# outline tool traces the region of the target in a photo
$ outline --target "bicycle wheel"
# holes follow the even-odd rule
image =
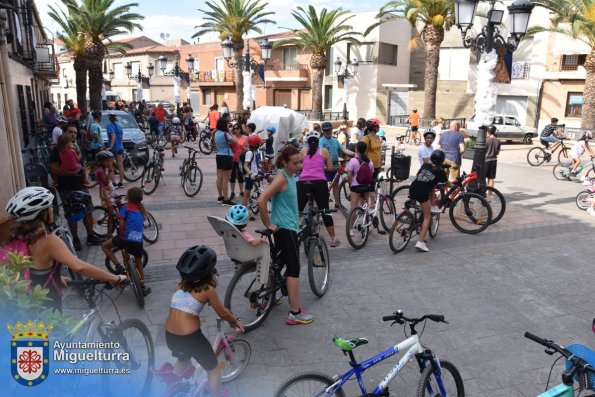
[[[216,353],[216,357],[219,364],[218,367],[222,368],[221,381],[224,383],[228,382],[238,377],[248,364],[251,356],[251,346],[247,341],[240,339],[229,341],[228,346],[221,345],[224,347]]]
[[[259,283],[256,277],[256,265],[242,266],[236,271],[227,288],[224,300],[224,306],[233,312],[235,316],[241,318],[245,328],[245,332],[249,332],[259,327],[269,314],[275,301],[275,293],[276,283],[274,278],[269,277],[269,282],[266,284]]]
[[[191,166],[186,173],[184,178],[183,187],[184,192],[188,197],[192,197],[196,195],[200,190],[202,186],[203,181],[203,177],[201,169],[197,166]]]
[[[367,225],[368,216],[367,215],[366,210],[361,207],[355,207],[348,215],[346,223],[346,236],[349,243],[353,248],[358,249],[364,247],[367,241],[369,233],[369,225]]]
[[[92,213],[93,221],[93,230],[96,235],[101,238],[106,238],[111,235],[111,231],[108,228],[108,224],[109,216],[108,212],[106,208],[102,206],[95,206]]]
[[[593,194],[587,191],[582,191],[577,194],[575,201],[578,208],[582,210],[585,210],[589,208],[593,199]]]
[[[144,174],[145,162],[141,158],[137,157],[125,157],[123,160],[124,175],[124,179],[130,182],[134,182],[140,179]]]
[[[396,211],[398,212],[402,211],[405,207],[405,203],[409,198],[409,185],[404,185],[394,189],[391,193],[391,198],[393,202]]]
[[[159,236],[159,228],[158,224],[155,219],[151,213],[147,211],[144,221],[144,229],[143,238],[147,243],[152,244],[158,240]]]
[[[506,201],[503,195],[500,191],[493,187],[487,186],[486,189],[487,196],[486,197],[492,209],[492,214],[493,218],[491,224],[494,224],[501,220],[505,212],[506,208]]]
[[[204,135],[200,138],[199,143],[199,148],[200,152],[206,155],[208,155],[212,153],[214,149],[213,141],[212,137]]]
[[[564,148],[561,148],[559,153],[558,154],[558,163],[567,163],[571,161],[572,160],[570,154],[570,148],[566,147],[562,147]]]
[[[109,271],[114,274],[118,274],[116,271],[116,266],[106,255],[104,263],[108,271]],[[148,253],[143,248],[143,255],[142,260],[143,268],[145,268],[148,262]],[[111,249],[115,256],[116,254],[116,258],[118,258],[118,254],[121,250],[121,248],[115,247]],[[119,257],[123,258],[121,254]]]
[[[435,369],[433,364],[427,366],[422,373],[418,384],[417,397],[421,397],[441,395],[447,395],[455,397],[465,397],[463,380],[457,368],[451,363],[445,360],[440,360],[440,373]]]
[[[84,172],[87,174],[88,178],[87,177],[88,184],[87,188],[92,188],[98,185],[98,181],[95,175],[95,168],[93,163],[89,162],[85,167]]]
[[[141,184],[144,193],[148,195],[152,194],[158,186],[159,182],[159,171],[153,162],[146,167],[142,177]]]
[[[128,274],[130,285],[133,292],[137,301],[138,306],[142,309],[144,307],[145,303],[140,276],[134,264],[134,260],[131,258],[129,265],[130,268]]]
[[[140,320],[132,318],[121,322],[119,326],[113,328],[106,333],[107,342],[113,342],[114,347],[113,352],[127,353],[128,359],[122,360],[106,361],[104,365],[114,367],[118,369],[120,373],[128,372],[128,374],[123,376],[107,376],[102,381],[105,394],[111,396],[118,396],[122,395],[122,390],[127,390],[127,395],[132,396],[145,396],[149,394],[153,377],[153,373],[149,369],[155,366],[155,351],[153,339],[147,325]],[[130,385],[135,385],[131,390]]]
[[[407,130],[405,135],[405,139],[404,140],[406,144],[409,144],[411,140],[411,135],[412,135],[410,130]]]
[[[326,395],[325,390],[336,382],[332,378],[324,374],[317,372],[305,372],[294,376],[286,380],[274,393],[274,397],[315,397]],[[333,395],[339,397],[345,397],[345,394],[342,388],[335,390]]]
[[[473,193],[463,193],[455,198],[450,206],[449,215],[452,224],[461,232],[469,234],[476,234],[486,229],[491,224],[492,218],[492,209],[487,200],[479,194]]]
[[[382,195],[382,203],[379,209],[380,211],[380,219],[385,232],[389,232],[396,218],[396,211],[394,203],[390,197],[386,195]]]
[[[330,259],[326,242],[323,238],[314,239],[309,245],[308,262],[308,274],[310,286],[312,291],[316,296],[321,297],[325,294],[328,289],[330,280],[329,276],[330,270]]]
[[[410,211],[403,211],[397,218],[393,224],[390,230],[389,235],[389,245],[391,249],[394,253],[399,253],[406,247],[410,240],[413,232],[413,225],[414,221],[413,216]]]
[[[531,149],[530,149],[527,154],[527,159],[528,163],[532,166],[538,166],[544,163],[544,162],[546,158],[546,152],[540,147],[535,147]]]
[[[254,187],[250,193],[250,196],[248,202],[248,207],[251,212],[255,215],[257,215],[259,211],[257,203],[260,193],[255,185]]]
[[[440,220],[440,215],[442,214],[436,213],[432,214],[429,232],[430,237],[433,239],[435,238],[438,232]]]
[[[338,204],[341,211],[345,217],[347,216],[350,208],[351,192],[349,186],[348,180],[344,179],[339,186],[339,200]]]
[[[565,181],[570,180],[570,167],[568,163],[561,163],[563,164],[559,164],[555,165],[552,171],[555,178],[556,179]]]

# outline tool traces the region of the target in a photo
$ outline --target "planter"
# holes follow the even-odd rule
[[[465,149],[465,151],[462,155],[463,160],[464,159],[468,159],[473,160],[475,155],[475,150],[473,149]]]

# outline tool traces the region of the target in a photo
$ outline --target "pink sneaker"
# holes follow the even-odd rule
[[[286,321],[287,324],[292,325],[304,324],[308,324],[314,321],[314,317],[313,316],[308,314],[302,310],[300,308],[300,314],[299,312],[296,316],[290,312],[288,314]]]

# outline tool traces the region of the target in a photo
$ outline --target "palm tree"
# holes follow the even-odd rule
[[[340,8],[333,10],[322,9],[319,15],[311,4],[306,11],[301,6],[291,12],[293,16],[303,28],[292,30],[296,37],[281,40],[275,43],[276,47],[287,45],[296,45],[312,53],[310,60],[310,66],[312,74],[312,109],[315,118],[320,119],[322,115],[322,92],[324,73],[328,63],[328,49],[335,44],[344,41],[355,44],[360,44],[360,41],[355,37],[361,33],[353,32],[353,27],[346,23],[356,15],[345,16],[351,12]]]
[[[585,85],[583,92],[583,98],[581,127],[587,129],[591,129],[595,128],[595,0],[534,0],[533,4],[546,8],[556,13],[551,20],[552,24],[548,27],[533,27],[529,29],[528,34],[533,34],[539,32],[554,32],[564,34],[588,44],[592,51],[587,55],[584,67],[586,71]]]
[[[85,57],[85,46],[86,38],[77,25],[73,17],[65,14],[63,10],[54,8],[53,6],[49,6],[50,10],[48,14],[52,19],[58,23],[62,31],[57,33],[56,37],[61,40],[66,48],[73,58],[73,65],[75,72],[75,81],[78,106],[82,113],[86,115],[87,109],[87,102],[86,98],[87,84],[87,69]],[[63,0],[67,4],[70,0]]]
[[[379,11],[377,15],[379,21],[368,28],[364,34],[367,35],[372,29],[385,22],[397,19],[407,19],[414,28],[419,23],[423,25],[419,37],[425,46],[426,58],[425,57],[424,99],[423,118],[435,118],[436,95],[441,42],[444,40],[445,33],[454,23],[454,2],[450,0],[396,0],[387,2]],[[417,38],[413,38],[411,44],[417,44]]]
[[[276,22],[265,17],[274,14],[274,12],[263,12],[268,3],[262,4],[262,0],[223,0],[219,1],[206,1],[205,3],[207,10],[198,10],[205,14],[204,18],[206,22],[196,27],[200,29],[191,37],[195,38],[210,32],[217,32],[222,40],[228,38],[233,42],[233,54],[234,60],[237,64],[242,56],[242,51],[244,47],[244,43],[243,36],[251,31],[262,34],[262,30],[257,25],[269,23],[275,24]],[[236,112],[241,112],[243,99],[243,80],[242,71],[237,68],[235,69],[236,83],[235,85],[237,102],[236,107]]]
[[[90,104],[91,109],[101,109],[101,94],[103,82],[103,60],[109,49],[124,53],[127,48],[132,48],[128,43],[112,43],[113,36],[130,33],[136,28],[142,31],[142,26],[135,21],[143,20],[144,16],[131,12],[133,8],[138,6],[138,3],[130,3],[112,8],[115,0],[83,0],[76,10],[69,9],[70,15],[74,15],[77,22],[86,37],[85,56],[87,63],[89,78]],[[76,4],[76,0],[63,0]]]

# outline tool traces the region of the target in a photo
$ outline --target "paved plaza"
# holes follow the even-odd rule
[[[583,187],[579,184],[554,180],[551,165],[534,168],[526,163],[527,145],[504,144],[498,166],[497,188],[505,194],[508,206],[504,218],[479,235],[465,235],[456,231],[446,216],[442,217],[438,237],[428,242],[430,253],[417,253],[414,248],[415,235],[406,250],[395,255],[388,246],[387,237],[373,232],[365,248],[354,251],[345,240],[344,217],[335,213],[337,234],[343,243],[337,248],[330,248],[332,284],[322,300],[312,295],[306,279],[302,279],[301,299],[303,307],[317,318],[311,325],[287,326],[284,321],[288,308],[287,300],[275,308],[262,327],[243,336],[252,345],[252,358],[245,372],[235,382],[225,385],[234,397],[269,396],[288,377],[300,371],[317,370],[332,376],[349,370],[348,360],[332,342],[332,336],[368,338],[370,343],[354,350],[357,359],[369,357],[404,339],[402,326],[391,327],[380,319],[398,309],[413,317],[429,313],[443,314],[451,324],[428,323],[421,341],[443,358],[455,364],[462,374],[467,396],[534,396],[544,390],[552,357],[545,354],[542,347],[524,338],[525,330],[566,345],[576,341],[595,347],[595,336],[591,331],[591,321],[595,315],[595,296],[593,290],[592,259],[595,253],[590,236],[594,219],[576,207],[574,197]],[[177,158],[166,157],[165,184],[143,201],[159,222],[161,233],[158,243],[146,247],[150,260],[145,272],[147,283],[153,290],[143,311],[138,308],[131,291],[126,291],[117,299],[124,316],[139,318],[149,324],[157,349],[157,365],[172,359],[165,344],[163,324],[167,315],[170,298],[178,280],[175,264],[185,248],[204,243],[216,250],[221,281],[218,291],[222,298],[234,268],[224,249],[222,239],[215,234],[206,219],[208,215],[224,216],[227,208],[216,203],[214,154],[198,160],[205,178],[201,192],[194,198],[185,197],[179,182],[178,169],[186,151],[180,150]],[[415,394],[419,372],[412,362],[390,385],[391,396],[411,396]],[[394,359],[364,373],[369,392],[384,377]],[[103,267],[104,258],[99,247],[84,248],[82,258]],[[214,335],[214,311],[207,309],[201,319],[208,335]],[[409,146],[406,154],[414,156],[412,174],[417,170],[417,147]],[[559,384],[562,365],[557,364],[551,380]],[[263,226],[259,219],[249,224],[249,231]],[[360,392],[348,387],[347,396],[358,396]],[[163,386],[154,378],[153,389],[158,390]],[[466,159],[462,169],[470,170],[471,162]],[[99,193],[93,190],[95,202]]]

